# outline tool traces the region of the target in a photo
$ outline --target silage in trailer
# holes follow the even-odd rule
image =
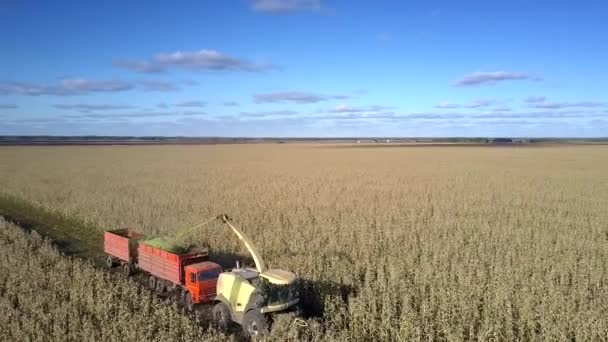
[[[189,250],[188,246],[182,245],[176,242],[168,240],[168,239],[160,237],[151,238],[144,241],[145,244],[161,249],[165,251],[177,254],[184,254]]]

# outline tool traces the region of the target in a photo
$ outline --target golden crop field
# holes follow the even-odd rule
[[[588,341],[608,339],[608,146],[485,147],[356,147],[304,144],[200,146],[32,147],[0,147],[0,191],[93,223],[101,230],[126,226],[154,235],[164,235],[225,212],[255,241],[268,266],[294,271],[302,279],[301,292],[306,311],[312,316],[307,327],[284,327],[272,333],[274,339],[344,340],[456,341],[469,340],[517,341],[564,340]],[[211,253],[238,253],[246,257],[246,251],[228,229],[216,223],[190,235],[193,242],[211,247]]]
[[[4,341],[188,341],[213,340],[214,336],[203,333],[197,324],[169,306],[163,305],[160,300],[121,277],[98,271],[91,265],[80,260],[64,258],[50,243],[36,234],[29,235],[19,228],[0,219],[0,269],[7,272],[0,272],[0,339]]]

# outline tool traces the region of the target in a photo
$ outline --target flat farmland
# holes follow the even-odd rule
[[[288,327],[272,334],[276,339],[341,340],[510,340],[608,340],[608,146],[483,147],[451,146],[438,147],[362,148],[313,144],[245,144],[239,145],[169,146],[98,146],[0,147],[0,194],[18,197],[40,206],[86,221],[101,234],[103,229],[130,227],[154,236],[170,235],[179,229],[225,213],[255,241],[268,266],[290,270],[302,277],[301,294],[309,325]],[[212,224],[187,236],[194,243],[209,246],[212,253],[248,256],[241,244],[226,227]]]

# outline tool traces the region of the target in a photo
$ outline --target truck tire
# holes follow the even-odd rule
[[[213,309],[213,321],[217,328],[221,331],[227,331],[229,326],[231,322],[231,315],[230,310],[223,302],[218,302]]]
[[[148,284],[150,289],[152,290],[156,290],[156,277],[151,275],[148,280]]]
[[[252,309],[245,313],[242,326],[244,334],[248,337],[256,337],[266,335],[269,331],[269,325],[267,320],[265,316],[257,309]]]
[[[133,271],[132,265],[128,263],[124,263],[126,264],[123,264],[122,269],[123,274],[128,277],[128,276],[132,275]]]
[[[179,302],[183,305],[185,303],[185,299],[188,292],[182,288],[179,292]]]
[[[192,297],[191,293],[187,293],[185,297],[184,304],[185,309],[190,312],[192,312],[194,308],[193,298]]]
[[[111,256],[107,256],[106,261],[106,266],[107,268],[111,268],[115,266],[115,261],[113,257]]]

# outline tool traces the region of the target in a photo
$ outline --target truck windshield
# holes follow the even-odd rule
[[[198,274],[198,281],[205,281],[215,279],[217,279],[222,270],[219,268],[215,268],[209,270],[203,271]]]

